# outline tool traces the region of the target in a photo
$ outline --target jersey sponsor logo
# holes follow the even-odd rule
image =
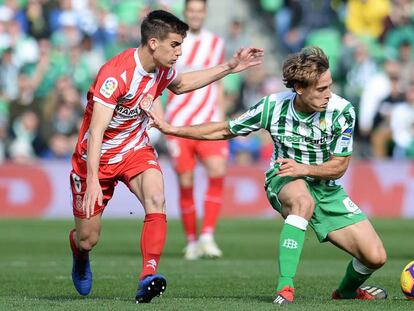
[[[106,98],[110,98],[118,86],[118,84],[117,80],[113,77],[110,77],[105,80],[100,89],[100,93]]]
[[[297,135],[289,135],[291,136],[283,135],[277,135],[276,137],[279,142],[281,143],[285,142],[296,143],[301,143],[305,142],[306,143],[319,144],[323,144],[327,142],[328,137],[326,136],[322,136],[322,137],[318,139],[314,139],[310,137],[301,136]]]
[[[298,131],[298,132],[301,136],[305,136],[305,137],[309,135],[310,133],[310,129],[306,127],[307,126],[303,124],[299,126]]]
[[[142,111],[138,108],[131,109],[123,106],[121,105],[117,105],[115,109],[115,110],[117,113],[117,114],[130,119],[137,118],[141,112]]]
[[[157,161],[153,160],[149,160],[148,159],[147,164],[150,165],[158,166],[158,165]]]
[[[119,98],[117,102],[119,104],[123,104],[127,102],[132,99],[134,95],[130,93],[129,93],[123,97]]]

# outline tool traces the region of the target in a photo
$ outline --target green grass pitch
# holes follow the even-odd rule
[[[80,297],[75,291],[70,278],[71,260],[67,236],[72,224],[71,220],[0,220],[0,310],[192,310],[272,310],[279,308],[271,303],[275,293],[274,289],[277,278],[277,247],[281,219],[258,219],[222,220],[217,231],[217,239],[224,252],[224,258],[217,260],[203,260],[188,262],[182,259],[184,240],[180,223],[176,220],[168,220],[168,239],[158,271],[167,277],[168,285],[164,296],[146,305],[135,305],[134,298],[141,261],[139,254],[139,242],[142,220],[110,220],[104,218],[100,242],[91,254],[94,282],[92,292],[88,297]],[[414,250],[412,242],[413,220],[378,220],[373,222],[384,242],[389,258],[387,264],[366,283],[386,287],[390,293],[387,301],[330,301],[330,294],[340,280],[350,257],[327,243],[319,244],[311,229],[307,233],[305,245],[296,280],[296,300],[294,305],[288,306],[288,310],[364,310],[414,310],[414,301],[405,300],[398,285],[400,273],[405,264],[414,259]]]

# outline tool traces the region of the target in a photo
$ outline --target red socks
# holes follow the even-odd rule
[[[193,195],[193,186],[188,188],[180,188],[180,205],[182,222],[183,226],[188,242],[192,242],[196,241],[197,231],[196,233],[197,228],[197,224],[196,213]]]
[[[219,216],[222,204],[223,185],[224,177],[219,177],[217,178],[209,178],[209,184],[207,192],[205,197],[204,208],[204,218],[202,227],[201,234],[208,233],[214,233],[214,231],[216,226],[217,220]]]
[[[141,235],[141,244],[142,266],[142,270],[141,274],[139,278],[140,280],[147,275],[151,275],[156,273],[159,261],[166,241],[167,225],[166,215],[161,213],[153,213],[145,215],[144,223]]]
[[[76,259],[87,259],[88,255],[89,252],[80,251],[76,244],[75,237],[75,235],[76,229],[72,229],[69,234],[70,246],[73,254]]]

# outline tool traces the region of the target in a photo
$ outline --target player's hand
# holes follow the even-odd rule
[[[303,164],[297,163],[295,160],[291,159],[277,159],[276,162],[279,166],[279,171],[275,174],[281,177],[299,177],[306,176],[307,174],[307,166]]]
[[[82,205],[82,211],[86,214],[86,218],[89,219],[94,212],[96,201],[100,207],[103,203],[103,194],[102,189],[100,185],[99,180],[96,178],[91,180],[87,179],[87,185]]]
[[[264,53],[263,49],[255,48],[240,48],[227,63],[230,68],[232,73],[240,72],[250,67],[255,66],[261,64],[263,59]]]
[[[172,134],[173,132],[174,127],[172,126],[161,118],[155,113],[151,110],[147,110],[149,111],[146,111],[147,115],[151,118],[151,121],[148,126],[148,130],[150,128],[156,128],[162,132],[163,133],[169,135],[167,134]]]

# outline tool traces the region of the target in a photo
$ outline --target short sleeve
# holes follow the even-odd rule
[[[334,134],[334,138],[330,147],[332,155],[339,156],[346,156],[351,154],[353,149],[353,135],[355,123],[355,108],[350,104],[345,107],[342,113],[338,116],[334,122],[333,126]]]
[[[257,104],[253,106],[247,111],[238,117],[234,119],[228,121],[228,127],[231,132],[236,135],[245,136],[252,132],[259,130],[261,127],[262,121],[261,123],[263,109],[265,98],[264,98],[257,103]]]
[[[117,73],[118,71],[110,66],[102,67],[97,76],[93,88],[93,100],[113,109],[114,109],[117,103],[119,98],[123,96],[125,92],[125,86],[124,82],[121,77]]]
[[[170,83],[177,77],[178,73],[175,68],[171,67],[172,68],[165,68],[160,71],[160,80],[158,84],[157,91],[154,98],[156,98],[160,96],[164,90],[166,88],[167,88]]]

